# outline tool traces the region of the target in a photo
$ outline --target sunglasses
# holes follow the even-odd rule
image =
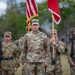
[[[57,34],[55,33],[54,33],[55,36]],[[52,32],[51,35],[53,35],[53,34]]]

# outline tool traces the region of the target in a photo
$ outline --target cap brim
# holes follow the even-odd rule
[[[10,35],[3,35],[6,36],[12,36]]]
[[[39,23],[32,23],[32,25],[39,25]]]

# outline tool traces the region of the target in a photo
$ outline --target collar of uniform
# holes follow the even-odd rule
[[[12,45],[11,41],[10,43],[6,43],[5,41],[1,43],[3,44],[1,45],[6,45],[7,46]]]
[[[32,30],[31,33],[36,35],[37,34],[39,33],[39,29],[35,34]]]

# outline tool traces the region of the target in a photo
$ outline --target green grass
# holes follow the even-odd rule
[[[65,55],[61,55],[61,61],[62,65],[63,75],[70,75],[70,68],[68,63],[67,56]],[[21,66],[16,73],[16,75],[22,75],[22,70],[21,72],[22,67],[23,66]]]
[[[70,75],[70,68],[67,57],[66,55],[61,55],[61,61],[62,65],[63,75]]]

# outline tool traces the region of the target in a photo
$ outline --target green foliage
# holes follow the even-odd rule
[[[18,39],[18,38],[26,33],[26,20],[25,7],[25,3],[21,3],[17,5],[15,4],[11,6],[11,7],[6,10],[6,14],[1,16],[0,19],[0,32],[1,34],[0,35],[3,36],[3,33],[8,30],[12,32],[13,36],[13,39]],[[55,27],[60,31],[63,31],[67,29],[67,27],[71,27],[69,28],[74,27],[75,27],[75,20],[74,22],[75,18],[75,14],[74,16],[75,12],[75,1],[73,0],[59,0],[59,4],[63,6],[61,7],[60,8],[61,16],[61,20],[60,24]],[[42,25],[45,21],[47,18],[51,23],[52,21],[52,17],[50,12],[48,11],[47,2],[44,0],[44,2],[39,4],[38,5],[39,16],[35,18],[38,18],[40,21],[40,25]]]
[[[3,20],[2,21],[0,20],[1,21],[0,26],[3,26],[2,30],[3,28],[3,33],[6,31],[11,31],[13,35],[13,39],[16,39],[26,33],[25,29],[26,25],[25,11],[25,9],[22,10],[22,9],[24,6],[23,7],[24,3],[21,3],[21,5],[19,5],[19,7],[16,5],[14,5],[5,12],[7,13],[3,16]],[[22,6],[22,7],[21,8],[21,6]],[[22,12],[23,12],[23,13],[22,14]]]

